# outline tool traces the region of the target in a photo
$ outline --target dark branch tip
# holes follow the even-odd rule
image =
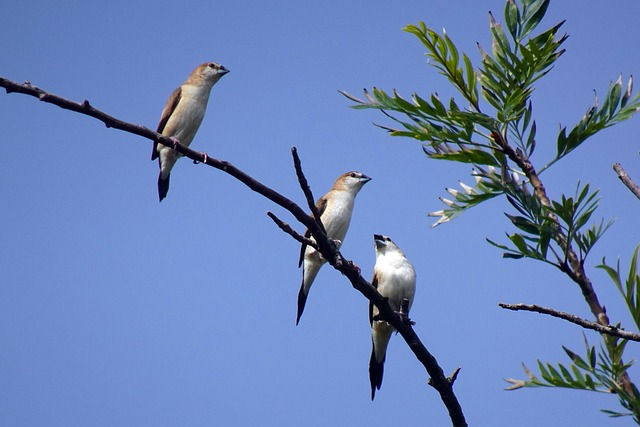
[[[461,367],[457,367],[449,378],[447,378],[447,379],[451,386],[452,385],[454,384],[456,380],[461,369]]]

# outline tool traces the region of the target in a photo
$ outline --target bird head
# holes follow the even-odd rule
[[[374,238],[375,248],[377,253],[382,255],[389,251],[400,251],[397,245],[387,236],[378,234],[374,234]]]
[[[371,180],[371,178],[359,172],[353,171],[348,172],[340,176],[334,185],[334,188],[340,188],[347,191],[353,191],[357,193],[364,185]]]
[[[229,72],[229,70],[223,66],[219,64],[213,62],[209,62],[200,65],[196,70],[197,70],[198,75],[206,81],[213,83],[217,82],[220,78]]]

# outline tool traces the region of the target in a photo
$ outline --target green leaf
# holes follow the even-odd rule
[[[436,159],[442,159],[472,164],[481,165],[497,166],[499,165],[497,161],[490,153],[477,149],[465,149],[448,153],[443,153],[431,154],[430,157]]]
[[[477,103],[477,96],[478,96],[476,84],[477,84],[477,74],[469,58],[466,54],[463,54],[463,60],[465,67],[466,77],[466,81],[467,87],[470,93]]]
[[[535,29],[542,19],[546,13],[549,4],[549,0],[543,0],[535,3],[539,3],[535,7],[535,11],[533,14],[523,25],[522,31],[520,35],[521,39],[525,38],[528,35]]]
[[[596,385],[593,379],[589,374],[585,374],[585,385],[588,389],[596,391]]]
[[[510,259],[520,259],[524,258],[524,255],[519,254],[515,253],[505,252],[507,253],[503,253],[503,258]]]
[[[557,383],[559,380],[561,383],[561,377],[560,373],[550,364],[548,362],[547,365],[548,373],[550,374],[550,378],[555,382]]]
[[[536,224],[533,223],[527,219],[521,216],[514,216],[504,213],[511,221],[516,227],[525,232],[534,235],[539,235],[539,229]]]
[[[526,243],[522,235],[516,233],[510,236],[509,237],[509,238],[519,251],[524,254],[524,253],[528,252]]]
[[[435,109],[437,114],[441,116],[445,116],[447,115],[447,111],[443,104],[440,100],[437,94],[432,94],[431,97],[431,102]]]
[[[580,356],[573,352],[571,350],[564,346],[562,346],[563,349],[572,361],[575,364],[581,368],[587,370],[589,370],[589,366],[587,364]]]
[[[613,116],[616,110],[621,98],[622,86],[622,76],[619,76],[618,80],[614,83],[613,83],[611,87],[608,95],[607,100],[609,104],[609,111],[608,109],[609,116]]]
[[[584,377],[581,371],[575,366],[577,365],[570,365],[573,373],[575,377],[575,382],[574,380],[573,385],[584,389],[585,387],[585,382]]]
[[[604,409],[600,411],[608,415],[612,418],[616,418],[628,416],[633,415],[630,413],[622,413],[614,411],[608,410],[604,410]]]
[[[628,101],[631,96],[633,87],[633,79],[632,75],[629,79],[626,90],[622,97],[620,105],[621,105],[621,108],[626,106]]]
[[[505,15],[505,20],[508,30],[515,42],[517,40],[518,27],[520,20],[520,14],[517,6],[513,0],[507,0],[504,13]]]

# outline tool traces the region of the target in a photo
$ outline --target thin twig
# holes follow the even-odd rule
[[[631,178],[627,173],[620,163],[615,163],[613,166],[614,171],[617,173],[618,177],[624,184],[636,197],[640,199],[640,188]]]
[[[4,87],[8,93],[15,92],[33,96],[45,102],[101,120],[107,126],[138,135],[174,149],[186,157],[220,170],[232,176],[250,188],[288,211],[303,225],[307,227],[316,240],[319,251],[330,264],[348,278],[354,288],[360,292],[379,309],[381,317],[393,326],[403,338],[430,376],[430,383],[438,392],[449,413],[453,426],[468,426],[459,402],[453,391],[452,385],[435,358],[421,342],[411,325],[405,323],[402,319],[391,307],[386,299],[366,280],[360,274],[360,269],[352,262],[345,259],[332,241],[328,239],[318,223],[294,202],[263,184],[229,163],[192,150],[173,139],[161,135],[145,127],[131,124],[120,120],[90,106],[88,100],[80,104],[46,92],[29,84],[21,85],[0,76],[0,87]]]
[[[281,220],[274,214],[268,210],[267,214],[276,224],[280,229],[291,236],[296,240],[301,243],[312,247],[316,250],[318,250],[318,246],[314,240],[307,238],[301,235],[296,231],[288,224]]]
[[[452,374],[448,379],[451,384],[453,385],[455,382],[461,369],[461,367],[457,367]]]
[[[291,151],[294,163],[294,166],[299,183],[300,186],[304,194],[309,208],[312,213],[312,215],[316,222],[326,235],[326,231],[322,222],[320,214],[316,206],[314,197],[312,191],[304,174],[302,170],[301,162],[299,156],[298,156],[296,147],[292,147]]]
[[[591,329],[609,335],[640,342],[640,334],[624,330],[611,325],[606,326],[596,322],[592,322],[572,314],[536,305],[518,304],[511,304],[499,303],[498,305],[505,309],[516,311],[525,311],[536,312],[549,315],[558,318],[563,319],[587,329]]]

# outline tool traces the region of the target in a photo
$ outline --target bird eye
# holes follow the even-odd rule
[[[210,68],[216,68],[216,64],[212,63],[209,63],[208,66]]]
[[[355,178],[356,178],[356,173],[352,172],[350,173],[350,177]]]

